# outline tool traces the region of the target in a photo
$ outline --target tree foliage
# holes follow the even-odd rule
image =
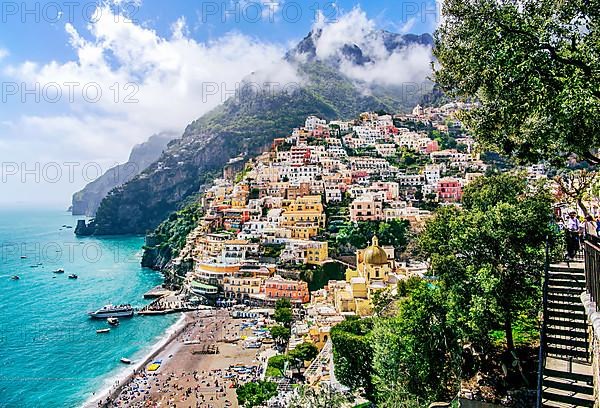
[[[270,333],[274,341],[278,344],[286,344],[289,339],[291,335],[291,330],[288,328],[281,325],[274,325],[269,328]]]
[[[498,1],[494,0],[445,0],[442,9],[442,22],[435,35],[434,52],[441,66],[435,73],[435,80],[450,96],[476,99],[481,104],[461,117],[484,147],[503,152],[516,159],[536,162],[543,158],[561,163],[572,153],[597,165],[600,160],[594,153],[600,146],[600,123],[597,119],[600,113],[600,2],[596,0],[557,1],[553,0]]]
[[[331,338],[333,345],[333,350],[335,374],[338,381],[353,390],[359,390],[368,398],[372,397],[373,393],[372,374],[372,363],[373,351],[371,341],[371,331],[373,327],[373,320],[369,319],[349,319],[333,327],[331,331]]]
[[[460,350],[457,330],[446,305],[446,297],[440,287],[431,285],[424,281],[411,284],[408,296],[399,302],[399,309],[396,317],[385,319],[377,319],[372,333],[373,343],[373,362],[374,380],[378,402],[384,406],[388,406],[390,400],[407,401],[432,401],[449,399],[456,388],[460,363]]]
[[[304,385],[297,387],[288,405],[288,408],[342,408],[349,400],[341,393],[336,390],[326,383],[320,383],[318,387],[312,387]]]
[[[249,382],[237,388],[236,392],[239,403],[245,407],[250,408],[261,405],[273,397],[277,395],[277,384],[273,382],[263,381],[259,381],[257,382]]]
[[[431,260],[431,272],[441,280],[456,316],[454,317],[468,339],[478,343],[485,343],[489,338],[490,331],[500,329],[504,330],[508,347],[514,347],[512,332],[513,324],[519,315],[538,315],[541,297],[541,283],[544,267],[546,242],[548,237],[553,244],[557,239],[551,225],[552,216],[551,197],[543,188],[529,189],[519,176],[504,174],[490,177],[480,178],[465,190],[465,209],[447,208],[439,210],[435,218],[429,221],[419,240],[420,246]]]
[[[406,220],[392,220],[387,222],[381,221],[363,221],[356,223],[348,223],[341,228],[336,237],[336,241],[339,245],[352,247],[354,249],[361,249],[370,245],[373,236],[377,235],[381,245],[391,245],[398,251],[404,250],[408,242],[409,222]]]

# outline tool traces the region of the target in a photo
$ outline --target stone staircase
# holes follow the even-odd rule
[[[543,407],[567,408],[582,407],[594,407],[592,368],[589,361],[587,318],[580,296],[585,290],[585,279],[583,263],[572,263],[568,264],[564,263],[550,266],[548,276],[547,310],[546,321],[546,356],[542,388]]]

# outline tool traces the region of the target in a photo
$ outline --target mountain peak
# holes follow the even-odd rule
[[[320,49],[325,31],[321,28],[316,28],[310,32],[291,50],[287,54],[285,58],[289,61],[312,62],[328,62],[337,65],[343,62],[349,62],[355,65],[363,66],[381,57],[382,50],[389,55],[399,52],[408,47],[415,45],[433,48],[433,38],[430,33],[419,34],[399,34],[384,30],[374,30],[366,34],[359,43],[352,41],[345,42],[341,41],[336,41],[333,49],[330,41],[327,41],[327,50]]]

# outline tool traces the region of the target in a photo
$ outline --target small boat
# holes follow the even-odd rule
[[[52,272],[56,274],[61,274],[65,273],[64,269],[58,269]]]
[[[101,334],[110,332],[110,328],[106,328],[104,329],[100,329],[96,330],[96,332],[97,334]]]
[[[9,279],[14,280],[20,280],[20,277],[18,275],[14,275]]]
[[[37,268],[40,266],[38,265],[30,265],[30,268]]]
[[[107,323],[113,326],[118,326],[119,324],[120,323],[118,318],[114,317],[110,317],[108,318],[107,319]]]
[[[121,359],[120,357],[120,361],[125,364],[132,364],[132,360],[128,359],[129,358],[122,357]]]
[[[74,274],[71,274],[67,276],[69,277],[67,278],[72,279],[78,279],[78,275]]]
[[[20,259],[27,259],[27,256],[20,256]]]

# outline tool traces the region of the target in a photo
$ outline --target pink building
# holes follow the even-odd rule
[[[460,202],[462,198],[462,186],[459,180],[452,178],[441,178],[437,184],[437,190],[438,200],[442,202]]]
[[[383,204],[381,201],[377,200],[370,194],[366,194],[354,200],[350,205],[350,218],[352,222],[365,221],[377,221],[383,219]]]

